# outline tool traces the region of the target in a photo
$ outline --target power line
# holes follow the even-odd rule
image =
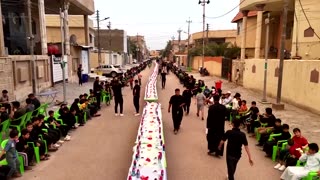
[[[320,36],[316,33],[314,29],[313,29],[308,17],[307,16],[305,11],[301,2],[301,0],[298,0],[303,13],[308,23],[310,28],[311,28],[313,32],[320,41]]]
[[[208,17],[208,16],[205,18],[213,19],[217,19],[225,16],[232,12],[237,8],[244,2],[247,0],[244,0],[240,2],[237,6],[233,8],[229,11],[221,15],[214,17]]]

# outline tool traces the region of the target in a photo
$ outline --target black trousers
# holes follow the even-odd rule
[[[78,75],[79,83],[79,85],[82,85],[83,81],[82,83],[82,79],[81,75]]]
[[[139,106],[140,108],[139,101],[140,97],[138,96],[134,96],[133,99],[134,106],[136,110],[136,113],[139,113]]]
[[[115,102],[115,112],[117,115],[118,111],[118,106],[120,106],[120,114],[124,113],[123,112],[123,97],[122,96],[120,97],[116,97],[116,95],[114,100]]]
[[[95,95],[97,102],[97,108],[100,109],[101,107],[101,93],[100,92],[96,92]]]
[[[190,108],[190,106],[191,102],[186,102],[186,104],[184,106],[184,111],[188,114],[189,114]]]
[[[7,176],[11,169],[8,165],[2,165],[4,166],[0,166],[0,179],[2,180],[6,180],[9,178]]]
[[[25,149],[24,153],[26,153],[28,158],[29,163],[33,161],[34,153],[34,149],[31,147],[29,147]]]
[[[180,129],[181,121],[182,123],[183,114],[183,110],[181,109],[179,110],[173,110],[172,112],[172,116],[174,128],[174,130],[178,130]]]
[[[212,129],[208,129],[207,138],[208,145],[208,149],[210,153],[215,153],[220,156],[223,156],[224,148],[224,146],[223,145],[221,150],[218,149],[218,147],[224,134],[224,131],[219,132]]]
[[[165,88],[166,82],[166,74],[165,73],[161,73],[162,87],[163,88]]]
[[[226,161],[227,161],[228,178],[230,180],[234,180],[234,175],[236,170],[237,164],[240,158],[238,158],[227,155]]]

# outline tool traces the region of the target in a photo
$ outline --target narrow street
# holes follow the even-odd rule
[[[110,107],[103,106],[101,112],[102,117],[97,117],[87,123],[84,127],[80,127],[71,134],[72,138],[71,142],[65,142],[61,148],[56,152],[51,154],[50,160],[36,165],[34,169],[25,173],[21,179],[24,180],[64,180],[68,179],[73,180],[123,180],[127,178],[128,171],[132,158],[132,150],[137,133],[139,122],[139,117],[134,117],[134,108],[132,100],[132,93],[130,87],[123,88],[124,104],[124,117],[115,117],[114,112],[114,106],[113,101]],[[152,68],[148,68],[141,73],[143,77],[141,93],[141,101],[140,103],[141,109],[144,105],[144,89],[149,75],[153,70]],[[79,95],[73,94],[74,98]],[[83,93],[87,91],[85,87]]]
[[[173,132],[173,125],[171,117],[171,113],[167,111],[169,99],[174,93],[175,88],[180,88],[181,93],[184,89],[172,72],[171,74],[167,76],[167,84],[165,90],[161,90],[161,80],[158,81],[158,91],[160,102],[162,105],[162,109],[164,125],[168,168],[167,166],[168,178],[170,180],[226,180],[227,170],[225,156],[219,159],[207,155],[207,144],[205,131],[206,125],[206,117],[204,121],[196,117],[196,106],[193,101],[190,110],[191,111],[189,115],[183,117],[181,131],[175,136]],[[235,178],[239,180],[245,180],[249,179],[260,180],[270,180],[279,179],[281,173],[278,171],[273,169],[274,164],[270,159],[265,157],[265,153],[255,146],[256,140],[247,136],[254,163],[254,167],[250,167],[246,153],[243,148],[241,161],[239,161],[236,173]],[[226,129],[231,128],[228,123],[226,125]],[[207,108],[205,108],[205,118],[207,113]]]
[[[124,108],[125,117],[114,117],[113,106],[103,108],[101,117],[95,118],[84,126],[72,133],[72,141],[65,143],[56,153],[52,153],[50,160],[46,162],[42,162],[31,171],[27,172],[21,179],[30,180],[42,180],[71,179],[84,180],[91,179],[98,180],[102,179],[113,180],[121,180],[126,179],[128,171],[132,158],[132,149],[138,128],[139,118],[133,116],[134,109],[131,100],[131,93],[130,88],[125,88],[123,91],[125,101]],[[196,117],[195,112],[195,106],[192,102],[191,112],[189,116],[184,116],[182,124],[182,129],[178,135],[174,135],[172,131],[172,124],[171,115],[167,111],[169,98],[177,87],[183,90],[182,86],[178,84],[178,79],[171,73],[167,78],[167,86],[165,90],[160,89],[160,77],[158,84],[158,92],[162,109],[165,133],[168,169],[168,179],[175,180],[224,180],[226,176],[226,167],[225,158],[218,159],[207,155],[207,146],[205,132],[205,122]],[[264,153],[255,146],[255,139],[248,138],[252,155],[255,165],[250,167],[245,152],[239,163],[236,175],[237,179],[242,180],[249,179],[264,180],[277,179],[281,173],[273,169],[274,163],[270,160],[264,157]],[[143,77],[141,94],[143,94],[148,75],[152,72],[150,68],[142,72]],[[144,104],[141,97],[141,108]]]

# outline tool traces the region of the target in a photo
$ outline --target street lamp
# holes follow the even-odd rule
[[[202,68],[204,68],[204,62],[205,46],[205,38],[204,40],[205,34],[205,5],[210,3],[210,0],[199,0],[199,3],[197,4],[201,4],[203,7],[203,28],[202,43],[202,47],[203,45],[202,50]]]
[[[101,51],[100,36],[100,22],[110,19],[110,17],[106,17],[106,18],[100,20],[99,11],[97,11],[97,21],[98,37],[98,62],[100,66],[101,64]]]

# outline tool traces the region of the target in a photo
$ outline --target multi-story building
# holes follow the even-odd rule
[[[280,58],[280,47],[283,21],[282,18],[282,14],[284,5],[282,0],[265,1],[263,0],[247,0],[240,4],[240,13],[231,21],[238,24],[238,29],[239,33],[237,41],[241,41],[242,51],[242,59],[249,57],[259,58],[264,57],[265,47],[265,31],[266,27],[265,22],[268,13],[270,12],[270,23],[269,46],[267,48],[271,58]],[[320,59],[320,51],[317,50],[320,48],[319,38],[320,34],[319,21],[320,15],[317,10],[316,0],[295,0],[293,1],[288,1],[288,12],[286,36],[285,47],[287,58],[316,59]],[[252,48],[254,48],[254,54],[252,49]]]
[[[238,26],[239,35],[237,36],[241,46],[241,61],[234,61],[232,74],[234,75],[236,69],[240,69],[240,82],[244,87],[262,91],[264,86],[264,80],[267,79],[266,88],[266,93],[269,95],[291,103],[319,113],[320,108],[313,105],[320,101],[319,91],[320,93],[320,50],[320,20],[319,22],[320,14],[318,8],[319,0],[246,0],[240,2],[240,12],[233,20]],[[266,40],[266,25],[265,21],[270,15],[269,24],[269,38]],[[281,48],[282,42],[284,45],[284,62],[279,61],[281,52]],[[284,7],[288,10],[287,18],[284,20]],[[268,53],[268,62],[264,59]],[[281,89],[278,89],[278,85],[282,85]],[[279,93],[277,93],[281,90],[281,97]],[[288,2],[287,7],[284,3]],[[286,31],[283,30],[286,25]]]
[[[205,43],[218,43],[216,44],[223,43],[230,43],[235,44],[236,40],[236,30],[211,30],[204,32]],[[202,46],[203,36],[203,32],[195,32],[197,33],[193,33],[190,37],[190,43],[189,43],[191,47],[198,46]]]
[[[128,39],[126,31],[122,30],[114,29],[107,30],[109,29],[101,29],[100,32],[100,43],[101,51],[107,56],[103,59],[106,60],[102,63],[107,64],[123,64],[127,63],[129,58],[128,53]],[[97,48],[98,42],[98,38],[95,38],[95,44]],[[98,60],[93,60],[92,64],[95,63],[96,65],[97,61]],[[95,32],[95,37],[98,37],[98,33],[99,32]]]
[[[94,35],[95,31],[93,25],[93,21],[90,19],[88,19],[89,31],[89,41],[87,45],[86,40],[86,36],[84,20],[83,16],[75,15],[69,15],[69,24],[70,46],[70,54],[72,63],[68,63],[72,66],[71,67],[67,66],[68,72],[65,77],[69,80],[72,80],[77,71],[79,64],[82,64],[83,72],[84,74],[88,74],[90,71],[90,58],[89,54],[90,48],[94,47]],[[46,22],[47,38],[48,46],[57,45],[61,49],[61,37],[60,15],[46,15]],[[53,64],[51,68],[52,68],[52,79],[53,83],[61,82],[62,78],[62,71],[59,64]],[[70,74],[71,78],[68,78]]]
[[[138,35],[135,36],[129,36],[129,40],[134,43],[137,47],[137,54],[136,56],[138,61],[141,61],[145,59],[146,57],[147,59],[148,51],[146,43],[144,36]]]
[[[0,89],[7,89],[9,92],[12,99],[20,100],[25,98],[28,93],[34,92],[36,93],[48,87],[52,86],[51,68],[53,64],[48,55],[47,36],[46,19],[44,14],[60,14],[59,10],[62,8],[61,4],[51,0],[43,0],[31,1],[30,8],[32,8],[31,14],[28,14],[28,5],[23,1],[2,0],[0,3],[1,16],[0,31],[0,75],[2,78],[0,85]],[[82,15],[84,22],[84,29],[85,45],[89,45],[89,23],[88,16],[94,13],[94,0],[71,0],[65,2],[69,4],[69,9],[64,11],[66,15]],[[70,36],[65,37],[66,50],[66,54],[69,60],[68,62],[69,68],[72,67],[72,61],[70,61]],[[31,55],[31,43],[30,39],[34,39],[34,56]],[[28,16],[31,17],[31,25],[29,27]],[[69,74],[69,79],[72,75],[74,74]],[[66,28],[68,31],[68,22]]]

